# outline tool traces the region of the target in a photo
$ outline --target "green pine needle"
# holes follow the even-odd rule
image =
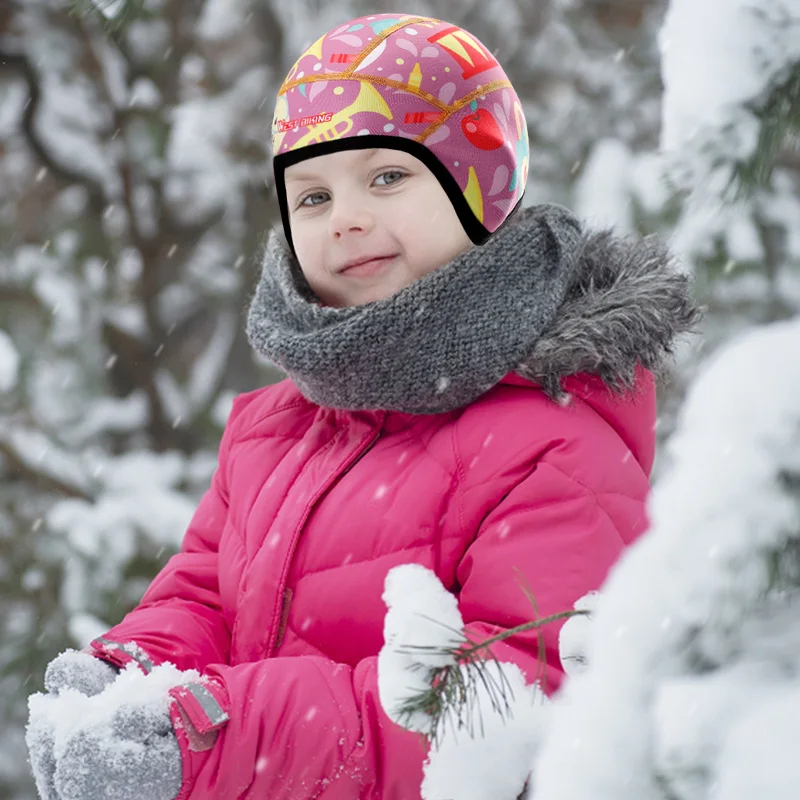
[[[450,657],[454,663],[440,668],[426,668],[420,665],[417,669],[426,671],[426,683],[430,688],[408,699],[399,710],[401,719],[409,719],[421,711],[430,718],[430,727],[422,733],[433,747],[438,747],[449,728],[456,732],[464,729],[472,739],[477,732],[483,735],[483,721],[480,698],[486,695],[493,711],[507,718],[511,715],[511,702],[514,698],[513,690],[490,646],[525,631],[540,628],[551,623],[574,616],[589,614],[584,610],[570,610],[534,620],[501,632],[479,643],[464,637],[463,632],[445,627],[453,633],[456,644],[449,646],[409,646],[398,651],[413,655],[430,654]],[[545,670],[543,640],[539,637],[538,673],[539,683]],[[488,668],[488,664],[498,665],[496,670]]]
[[[789,143],[796,148],[800,139],[800,63],[792,68],[786,81],[774,88],[760,108],[753,109],[761,121],[759,140],[752,157],[747,161],[736,165],[732,177],[732,186],[738,198],[746,197],[769,182],[776,163],[783,148]]]

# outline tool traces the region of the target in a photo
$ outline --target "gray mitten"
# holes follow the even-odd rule
[[[44,679],[45,689],[52,695],[57,695],[69,688],[74,689],[87,696],[93,696],[102,692],[104,688],[115,680],[118,674],[115,667],[84,652],[67,650],[51,661],[47,666]],[[26,741],[32,770],[38,792],[41,800],[58,800],[54,782],[56,766],[54,751],[54,732],[44,719],[30,720],[26,733]]]
[[[93,696],[101,693],[105,687],[114,681],[118,674],[118,670],[110,664],[84,652],[72,650],[66,650],[49,663],[46,669],[44,680],[46,690],[53,694],[58,694],[65,689],[69,688],[74,689],[88,696]]]
[[[58,800],[54,780],[56,765],[54,750],[54,732],[51,725],[45,720],[40,719],[30,721],[26,730],[26,743],[29,754],[29,759],[38,794],[41,800]]]
[[[85,800],[89,798],[107,798],[111,800],[174,800],[182,786],[182,761],[179,747],[168,712],[151,704],[131,703],[117,709],[109,727],[78,730],[66,743],[58,758],[54,783],[59,800]]]

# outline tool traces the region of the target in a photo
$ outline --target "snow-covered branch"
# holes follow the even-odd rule
[[[764,144],[761,128],[770,121],[764,119],[764,111],[772,95],[790,80],[800,61],[800,2],[796,0],[671,0],[661,35],[662,71],[664,81],[662,147],[667,157],[672,177],[681,186],[697,190],[701,188],[721,194],[728,188],[735,172],[758,155],[757,149]]]
[[[12,429],[0,431],[0,452],[7,460],[11,469],[32,482],[37,483],[66,496],[88,500],[93,497],[93,481],[77,457],[47,437],[43,432],[17,425]]]
[[[39,113],[43,100],[43,95],[40,77],[26,52],[20,48],[16,49],[5,40],[0,40],[0,68],[15,69],[22,75],[28,90],[29,100],[25,107],[21,121],[21,126],[30,147],[44,167],[67,183],[77,183],[87,189],[91,209],[97,214],[101,214],[105,204],[105,191],[103,185],[92,176],[81,170],[77,169],[67,161],[55,155],[48,146],[42,136],[38,125]]]

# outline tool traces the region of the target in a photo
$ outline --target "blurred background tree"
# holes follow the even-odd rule
[[[64,646],[81,646],[118,619],[138,600],[152,575],[179,545],[183,529],[214,468],[216,448],[233,394],[279,379],[278,373],[254,359],[243,336],[243,314],[258,271],[259,247],[278,216],[271,178],[269,140],[274,93],[299,52],[331,26],[364,13],[397,11],[397,3],[335,0],[9,0],[0,11],[0,692],[0,797],[33,799],[22,740],[26,695],[40,688],[44,664]],[[781,136],[771,141],[773,166],[741,175],[751,188],[736,206],[714,202],[699,210],[668,189],[658,154],[662,95],[658,35],[667,3],[661,0],[435,0],[403,4],[402,11],[445,18],[474,32],[500,58],[525,105],[532,148],[526,202],[560,201],[597,224],[613,224],[621,231],[670,235],[710,308],[704,338],[681,351],[675,380],[662,398],[661,438],[669,434],[675,409],[700,354],[738,329],[794,314],[800,304],[800,160]],[[779,108],[760,97],[759,110]]]

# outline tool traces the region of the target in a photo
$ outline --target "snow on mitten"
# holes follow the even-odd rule
[[[99,694],[116,679],[118,672],[115,667],[87,653],[68,649],[56,657],[46,667],[44,682],[47,692],[54,697],[69,689],[90,697]],[[56,765],[54,751],[55,735],[52,724],[45,714],[37,714],[29,703],[29,720],[26,732],[26,740],[32,772],[41,800],[58,800],[55,788],[54,779]]]
[[[175,687],[203,680],[195,670],[181,671],[169,663],[157,666],[148,674],[143,673],[132,663],[98,694],[88,696],[69,686],[56,693],[40,693],[29,696],[30,720],[26,734],[37,785],[43,800],[84,800],[88,798],[103,798],[147,800],[173,800],[181,790],[183,769],[181,753],[171,720],[172,698],[170,693]]]
[[[423,800],[492,800],[517,797],[526,785],[535,751],[548,728],[549,704],[538,686],[527,684],[517,665],[486,660],[481,665],[486,683],[476,674],[476,665],[462,664],[458,667],[475,688],[475,706],[469,714],[474,723],[469,729],[449,719],[425,762],[421,794]],[[406,729],[431,734],[433,719],[422,710],[409,714],[400,711],[406,702],[430,690],[433,671],[446,666],[456,667],[456,659],[451,650],[466,641],[463,622],[456,597],[447,591],[433,572],[419,565],[410,564],[394,568],[387,575],[383,598],[388,608],[384,626],[385,643],[378,660],[378,683],[381,702],[388,716]],[[504,686],[507,707],[500,710],[495,703],[497,696],[487,686]]]
[[[114,666],[87,653],[73,650],[67,650],[59,655],[48,664],[45,673],[44,681],[46,690],[53,694],[58,694],[67,688],[74,689],[88,696],[99,694],[104,688],[115,680],[119,673]]]
[[[599,592],[589,592],[575,602],[574,607],[575,611],[585,611],[589,613],[576,615],[568,618],[562,627],[559,636],[559,653],[562,666],[567,676],[577,675],[585,671],[588,667],[587,648],[592,615],[595,610],[599,596]]]
[[[60,800],[83,800],[89,797],[102,797],[143,800],[173,800],[179,794],[182,782],[182,762],[178,742],[173,730],[168,709],[132,702],[117,708],[108,727],[87,728],[76,731],[64,744],[61,752],[57,752],[55,784]]]
[[[54,751],[55,737],[53,725],[46,715],[36,713],[29,703],[29,719],[25,734],[25,739],[29,755],[29,761],[40,800],[59,800],[55,787],[54,779],[56,764]],[[45,698],[44,694],[38,697]]]
[[[446,651],[464,642],[463,622],[455,596],[446,590],[433,572],[418,564],[405,564],[390,570],[385,580],[383,599],[388,608],[384,624],[384,645],[378,658],[378,686],[381,703],[388,716],[395,722],[409,730],[426,732],[430,729],[431,719],[425,712],[404,713],[400,710],[409,699],[430,690],[430,677],[433,670],[455,664],[455,659]]]

